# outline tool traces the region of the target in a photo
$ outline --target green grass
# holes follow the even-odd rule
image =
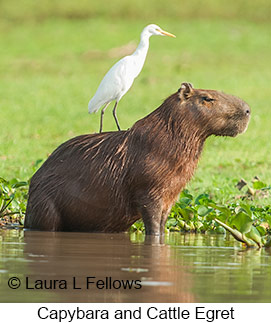
[[[15,5],[15,1],[5,1],[0,4],[0,108],[1,120],[0,143],[0,178],[27,180],[33,173],[33,164],[38,159],[44,159],[62,142],[76,135],[97,131],[99,126],[99,115],[87,115],[87,104],[105,73],[123,54],[117,50],[113,55],[111,49],[120,47],[132,41],[136,44],[143,27],[149,23],[156,23],[166,30],[177,35],[176,39],[157,37],[151,37],[150,48],[144,68],[132,87],[119,104],[118,112],[121,128],[128,128],[137,120],[156,108],[169,95],[178,89],[182,81],[188,81],[200,88],[216,89],[239,96],[250,104],[252,111],[252,118],[247,132],[236,138],[210,138],[207,142],[195,176],[188,186],[193,195],[206,192],[216,201],[227,203],[240,193],[234,186],[241,177],[249,181],[256,175],[267,184],[271,183],[271,141],[270,112],[271,50],[268,2],[240,1],[205,1],[204,6],[192,1],[170,1],[164,7],[161,1],[138,1],[134,3],[122,0],[109,4],[96,1],[75,1],[41,2],[27,0]],[[106,111],[104,130],[116,130],[110,108]],[[267,198],[258,201],[264,205],[271,204]]]
[[[42,21],[50,17],[74,19],[88,19],[98,17],[114,20],[121,19],[137,20],[140,19],[148,20],[153,19],[165,19],[166,17],[172,19],[211,19],[215,18],[232,19],[245,19],[253,21],[270,21],[270,4],[268,0],[259,0],[255,1],[249,0],[206,0],[202,1],[194,0],[170,0],[168,3],[163,0],[138,0],[134,2],[123,0],[106,1],[86,0],[60,0],[56,1],[46,0],[39,1],[31,0],[21,0],[19,4],[16,0],[6,0],[0,2],[0,18],[18,22],[31,21]]]

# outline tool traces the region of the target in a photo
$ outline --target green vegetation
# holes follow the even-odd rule
[[[6,181],[6,180],[0,177],[0,218],[4,218],[2,225],[6,224],[8,225],[13,223],[17,226],[22,225],[26,208],[26,204],[28,183],[26,182],[21,182],[14,179],[10,181]]]
[[[156,0],[131,2],[123,0],[106,2],[78,0],[41,1],[28,0],[20,1],[0,1],[0,111],[1,115],[0,148],[0,177],[7,179],[1,181],[2,214],[6,212],[24,212],[26,186],[16,187],[16,183],[27,182],[32,175],[36,160],[45,158],[62,142],[76,135],[97,131],[99,126],[99,115],[87,115],[87,104],[107,70],[121,57],[132,52],[138,42],[141,29],[149,23],[157,23],[163,28],[177,35],[176,39],[151,37],[150,48],[144,68],[131,89],[120,102],[118,113],[120,123],[123,128],[128,128],[137,120],[159,106],[163,99],[178,89],[182,81],[192,82],[195,87],[217,89],[239,96],[251,105],[252,117],[247,133],[236,138],[209,138],[195,176],[188,186],[189,193],[184,192],[179,203],[173,209],[168,224],[169,231],[174,221],[179,221],[176,225],[182,229],[193,224],[200,217],[204,229],[213,214],[230,226],[233,217],[245,204],[253,214],[247,214],[258,228],[258,216],[263,216],[262,223],[268,222],[270,199],[268,184],[259,190],[267,194],[255,194],[240,202],[240,193],[236,185],[242,177],[248,182],[257,175],[264,183],[271,183],[271,152],[270,104],[271,54],[269,1],[235,0],[207,0],[203,2],[187,0],[182,1],[172,0],[168,3]],[[116,130],[110,107],[105,114],[105,130]],[[225,220],[213,204],[226,206],[231,212],[231,216]],[[194,218],[187,222],[182,211],[191,208]],[[223,231],[212,218],[210,229]],[[186,197],[191,200],[184,209],[182,203]],[[7,198],[6,194],[14,198],[12,204]],[[205,206],[209,214],[201,215]],[[16,208],[15,201],[19,201],[20,209]],[[198,195],[204,197],[199,205]],[[183,228],[180,221],[186,220],[186,224]],[[200,214],[194,212],[199,207]]]
[[[248,199],[253,201],[253,196],[260,195],[271,196],[271,187],[257,179],[252,182],[252,187],[247,186],[248,190],[244,195],[233,202],[226,205],[221,205],[212,200],[208,194],[204,193],[194,197],[188,190],[184,190],[181,194],[179,200],[172,209],[167,221],[166,228],[166,232],[218,233],[223,235],[227,231],[232,234],[234,238],[250,248],[256,246],[260,247],[264,246],[271,247],[271,206],[260,207],[252,203],[248,203]],[[144,226],[142,221],[137,221],[131,228],[131,232],[144,232]]]

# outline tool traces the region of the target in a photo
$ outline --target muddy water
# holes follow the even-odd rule
[[[157,238],[144,239],[144,235],[67,233],[34,232],[18,230],[1,230],[0,235],[0,302],[7,302],[271,302],[271,251],[254,249],[248,250],[243,249],[240,244],[222,235],[184,235],[173,233],[161,239]],[[13,277],[18,278],[10,281],[13,289],[8,286],[8,280]],[[124,286],[127,281],[132,285]]]

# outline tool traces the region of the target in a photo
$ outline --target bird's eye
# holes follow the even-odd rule
[[[215,101],[215,99],[205,96],[203,96],[202,99],[203,101],[210,102]]]

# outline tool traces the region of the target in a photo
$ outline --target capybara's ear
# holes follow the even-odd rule
[[[178,90],[180,100],[181,99],[187,99],[192,96],[193,92],[194,91],[193,86],[192,84],[187,82],[183,82],[181,85],[181,86]]]

